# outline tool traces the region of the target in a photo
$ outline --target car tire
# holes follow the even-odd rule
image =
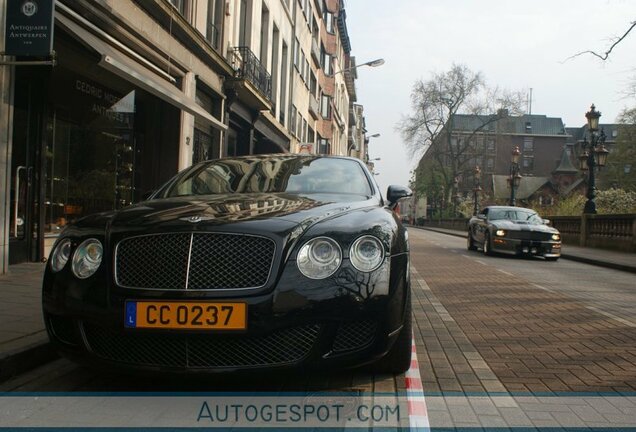
[[[407,300],[403,326],[396,340],[391,348],[385,356],[375,363],[373,370],[379,373],[385,373],[398,374],[406,372],[410,367],[411,363],[412,345],[412,321],[410,291]]]
[[[491,246],[490,238],[490,234],[487,232],[485,235],[484,243],[483,246],[483,250],[484,254],[488,256],[492,256],[493,254]]]
[[[478,249],[476,245],[469,230],[467,237],[467,249],[470,251],[474,251]]]
[[[558,257],[546,257],[545,260],[547,261],[551,261],[555,262],[560,258]]]

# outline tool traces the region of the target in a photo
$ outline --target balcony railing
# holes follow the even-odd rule
[[[252,83],[262,95],[271,101],[272,89],[271,75],[267,71],[255,54],[247,47],[234,47],[232,53],[231,64],[235,71],[235,77],[245,79]]]

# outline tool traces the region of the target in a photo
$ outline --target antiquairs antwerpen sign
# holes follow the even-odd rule
[[[7,0],[5,35],[5,55],[20,56],[47,56],[51,54],[53,38],[53,0]]]

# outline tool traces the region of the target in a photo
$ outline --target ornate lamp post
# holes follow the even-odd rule
[[[453,189],[455,192],[455,196],[454,194],[452,198],[453,202],[453,213],[452,217],[455,218],[457,214],[457,207],[459,195],[458,193],[459,177],[455,176],[453,183]]]
[[[599,124],[601,113],[595,109],[592,103],[590,111],[585,114],[588,124],[588,130],[590,137],[590,142],[587,141],[587,137],[585,137],[582,147],[583,151],[579,157],[581,171],[589,171],[587,197],[583,212],[586,214],[596,214],[595,191],[596,193],[595,180],[595,168],[605,166],[609,152],[604,146],[606,137],[604,131],[598,132]]]
[[[519,188],[521,180],[521,176],[519,172],[519,161],[521,152],[518,146],[515,146],[512,152],[511,156],[510,175],[508,179],[508,185],[511,190],[509,204],[511,206],[516,206],[516,200],[515,191]]]
[[[477,215],[479,211],[479,208],[478,195],[481,190],[480,180],[481,172],[479,166],[476,166],[474,170],[474,181],[473,196],[474,202],[473,215]]]

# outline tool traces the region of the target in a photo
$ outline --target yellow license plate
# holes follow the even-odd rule
[[[126,301],[125,310],[125,326],[131,328],[197,329],[243,330],[247,328],[247,307],[246,303],[230,302],[206,302],[184,301],[176,302],[154,301]]]

